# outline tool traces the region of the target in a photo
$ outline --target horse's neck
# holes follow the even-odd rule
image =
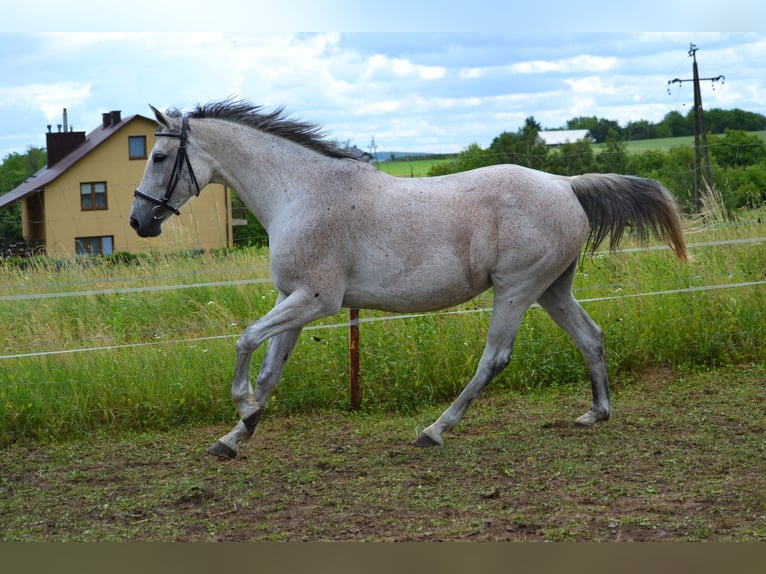
[[[224,122],[216,122],[208,134],[208,153],[215,158],[217,166],[213,174],[213,181],[230,187],[255,215],[267,230],[271,221],[280,214],[290,197],[309,193],[315,180],[318,162],[331,161],[299,145],[279,137],[243,126]]]

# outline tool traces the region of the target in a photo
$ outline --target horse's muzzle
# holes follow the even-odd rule
[[[161,222],[154,219],[151,219],[142,225],[136,217],[130,217],[130,225],[136,232],[142,238],[159,236],[161,232]]]

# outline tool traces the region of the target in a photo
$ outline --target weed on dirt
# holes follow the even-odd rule
[[[256,435],[235,461],[223,462],[203,454],[207,445],[228,428],[203,427],[125,436],[103,432],[88,440],[47,444],[38,442],[6,444],[1,452],[0,519],[3,541],[131,540],[136,541],[302,541],[335,540],[404,541],[458,540],[601,541],[766,540],[765,468],[766,370],[763,365],[746,365],[694,373],[653,367],[632,381],[615,381],[613,420],[591,429],[574,428],[572,422],[587,406],[588,390],[571,386],[524,395],[500,389],[479,399],[441,448],[421,450],[409,445],[420,429],[432,421],[441,409],[431,408],[411,416],[351,414],[335,410],[295,416],[264,416]]]

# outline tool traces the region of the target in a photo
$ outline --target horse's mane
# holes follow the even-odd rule
[[[247,126],[294,142],[326,156],[337,158],[358,159],[351,150],[343,148],[329,140],[319,125],[299,120],[293,119],[280,107],[269,113],[261,113],[263,107],[246,101],[226,99],[221,101],[200,104],[187,115],[191,118],[200,119],[208,118],[223,120]],[[181,117],[182,113],[176,109],[168,110],[169,117]]]

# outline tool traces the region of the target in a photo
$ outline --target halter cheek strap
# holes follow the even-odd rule
[[[168,203],[179,182],[184,165],[186,166],[189,176],[195,187],[197,197],[200,193],[200,188],[187,153],[186,145],[189,128],[189,123],[188,116],[183,116],[182,121],[182,126],[180,134],[176,133],[161,132],[159,131],[155,133],[155,137],[166,137],[179,139],[179,145],[170,179],[168,182],[163,199],[151,196],[143,192],[137,187],[134,192],[135,196],[149,201],[157,205],[155,209],[156,213],[152,216],[156,219],[162,219],[161,209],[166,209],[179,216],[181,212],[175,207]]]

